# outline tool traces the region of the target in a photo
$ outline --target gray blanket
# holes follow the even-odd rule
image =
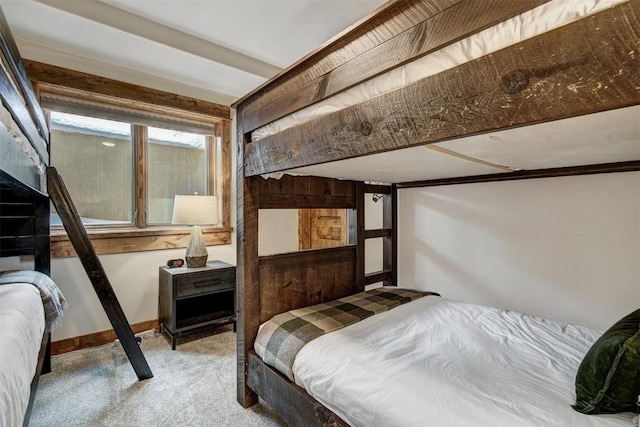
[[[50,277],[40,272],[29,270],[16,270],[10,271],[0,272],[0,285],[15,283],[29,283],[35,286],[39,290],[43,303],[45,314],[45,320],[46,330],[50,331],[59,325],[64,310],[68,305],[63,295],[57,286]]]

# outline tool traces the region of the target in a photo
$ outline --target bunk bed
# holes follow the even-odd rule
[[[632,171],[640,171],[640,138],[638,132],[640,73],[640,1],[636,0],[407,0],[391,1],[235,103],[237,127],[237,244],[238,357],[237,392],[239,403],[247,408],[262,399],[290,425],[357,425],[358,417],[343,420],[349,409],[332,406],[331,396],[314,395],[257,354],[259,329],[277,330],[267,322],[282,316],[291,319],[315,306],[332,305],[379,282],[392,288],[397,285],[397,190],[425,186]],[[349,246],[266,256],[258,256],[258,209],[352,209]],[[383,199],[383,228],[370,230],[364,228],[364,194],[374,193]],[[383,237],[383,270],[365,275],[364,256],[365,240]],[[345,383],[332,376],[328,394],[356,397],[379,391],[377,406],[394,405],[384,400],[386,383],[345,392],[337,385]],[[631,416],[588,416],[576,413],[582,425],[629,425]],[[374,323],[381,329],[397,307],[340,330],[353,337],[362,323]],[[583,330],[572,354],[584,355],[596,337]],[[428,296],[417,299],[427,306],[447,307],[452,303],[445,298]],[[457,425],[474,420],[472,412],[459,419],[436,418],[436,425]],[[337,343],[319,352],[330,362],[332,351],[351,342],[337,338]],[[312,342],[326,342],[336,332],[318,337]],[[366,366],[360,377],[377,377]],[[432,409],[456,414],[464,413],[464,407],[453,410]],[[399,425],[390,420],[378,419],[381,425]],[[518,422],[537,424],[525,415]],[[554,325],[550,328],[571,329],[570,325]],[[428,396],[417,404],[431,405]],[[345,398],[344,405],[356,404]],[[415,307],[413,301],[402,306]]]
[[[48,163],[48,129],[5,18],[0,8],[0,45],[1,57],[0,80],[2,104],[0,114],[0,257],[33,257],[33,270],[0,272],[0,374],[0,426],[27,426],[33,403],[40,373],[50,371],[50,331],[59,321],[65,301],[59,290],[50,278],[50,242],[49,238],[50,204],[46,188],[46,167]]]

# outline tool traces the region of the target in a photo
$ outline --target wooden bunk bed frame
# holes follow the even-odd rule
[[[286,175],[281,179],[264,179],[260,175],[360,157],[494,131],[521,127],[639,105],[640,0],[631,0],[385,94],[253,142],[250,136],[256,129],[462,39],[543,4],[549,0],[409,0],[388,2],[370,15],[234,104],[237,114],[237,220],[238,252],[237,257],[238,345],[237,402],[248,408],[261,398],[291,425],[347,425],[344,421],[266,364],[252,350],[259,325],[278,313],[359,292],[369,283],[397,284],[396,203],[398,188],[640,170],[640,159],[470,176],[463,175],[382,185],[328,178]],[[258,256],[258,210],[275,208],[353,208],[351,246],[270,256]],[[379,230],[364,230],[364,193],[385,194],[384,227]],[[367,276],[364,269],[364,240],[377,237],[384,237],[384,270]],[[508,114],[497,114],[508,106]]]
[[[3,60],[3,66],[0,70],[0,83],[2,103],[12,116],[26,140],[18,141],[15,134],[5,126],[0,126],[0,257],[33,256],[34,270],[50,275],[50,204],[46,189],[45,170],[49,160],[49,131],[4,15],[0,8],[0,49]],[[45,332],[42,338],[36,371],[31,382],[31,393],[25,417],[24,425],[28,424],[40,375],[50,371],[50,334]]]

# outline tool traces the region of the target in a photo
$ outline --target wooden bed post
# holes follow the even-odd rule
[[[259,181],[260,177],[246,178],[244,174],[243,162],[246,143],[241,124],[242,109],[236,112],[237,134],[237,244],[236,291],[237,311],[236,315],[237,325],[237,400],[245,408],[253,405],[258,402],[258,397],[247,385],[247,353],[252,349],[259,324],[260,295],[259,289],[258,248],[258,213]]]
[[[356,229],[355,238],[356,236],[356,285],[360,290],[364,290],[366,284],[365,279],[365,201],[364,182],[358,182],[356,185],[356,207],[355,211]]]
[[[383,196],[383,229],[390,229],[390,236],[383,238],[383,270],[391,270],[391,278],[384,280],[384,286],[397,286],[398,282],[397,253],[397,238],[398,234],[397,209],[397,187],[394,183],[391,187],[391,193]]]

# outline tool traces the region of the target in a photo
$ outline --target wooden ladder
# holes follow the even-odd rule
[[[115,294],[108,278],[84,227],[66,187],[61,177],[54,167],[47,167],[47,180],[48,192],[61,219],[70,240],[116,333],[139,380],[150,379],[153,375],[141,350]]]

